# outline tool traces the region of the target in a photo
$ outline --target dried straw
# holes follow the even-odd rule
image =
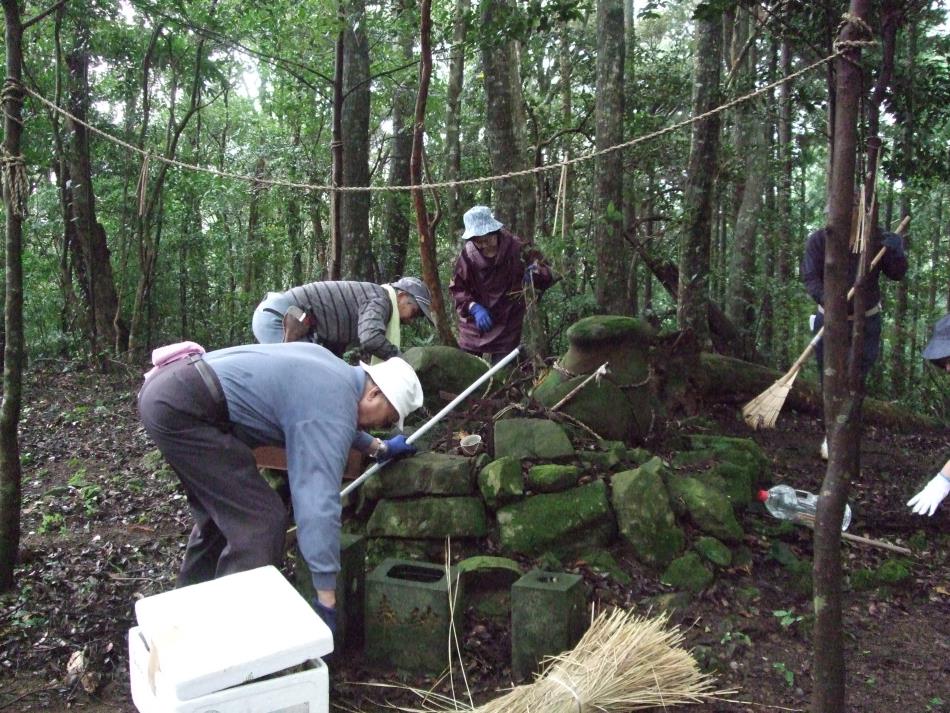
[[[599,615],[574,649],[547,660],[544,671],[534,683],[517,687],[501,697],[474,709],[472,713],[583,713],[590,710],[605,713],[637,710],[654,707],[698,702],[712,695],[713,679],[701,672],[692,656],[683,647],[683,635],[677,627],[668,628],[665,614],[650,620],[620,609]]]

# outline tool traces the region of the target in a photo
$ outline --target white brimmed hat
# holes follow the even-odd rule
[[[431,322],[433,322],[431,315],[431,295],[429,289],[419,278],[408,276],[399,279],[390,285],[394,288],[406,292],[413,298],[420,308],[424,316]]]
[[[406,361],[398,357],[393,357],[385,361],[372,365],[362,362],[360,364],[397,412],[399,416],[397,427],[401,431],[403,427],[404,419],[423,404],[423,390],[415,371]]]
[[[464,214],[463,219],[465,230],[462,237],[466,240],[497,231],[504,227],[503,224],[496,220],[487,206],[473,206]]]
[[[950,315],[946,315],[937,322],[933,335],[921,354],[925,359],[932,360],[938,360],[950,356]]]

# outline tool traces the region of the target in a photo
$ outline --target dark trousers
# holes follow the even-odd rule
[[[882,314],[878,313],[865,318],[864,327],[864,341],[862,355],[861,370],[862,378],[865,378],[879,357],[881,346]],[[816,344],[815,355],[818,368],[819,384],[823,383],[823,349],[824,337]],[[816,312],[813,334],[823,327],[824,313]],[[850,342],[850,322],[849,324],[849,346]]]
[[[143,387],[138,396],[139,413],[146,430],[184,486],[194,522],[176,586],[183,586],[270,564],[279,565],[282,560],[288,513],[281,499],[259,473],[251,448],[232,434],[225,404],[215,401],[193,363],[180,361],[160,369]]]

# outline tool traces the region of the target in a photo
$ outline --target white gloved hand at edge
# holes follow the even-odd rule
[[[912,508],[915,514],[932,516],[942,501],[950,492],[950,480],[939,472],[921,491],[908,501],[907,505]]]

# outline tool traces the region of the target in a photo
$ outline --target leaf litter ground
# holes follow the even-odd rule
[[[17,568],[18,590],[0,599],[0,711],[134,711],[129,695],[126,632],[133,622],[135,600],[171,588],[191,522],[184,496],[138,423],[133,399],[141,377],[136,373],[100,374],[49,362],[27,376],[20,445],[24,464],[21,560]],[[886,711],[950,711],[950,508],[946,504],[932,519],[913,516],[903,504],[950,456],[946,434],[893,434],[869,427],[865,433],[861,476],[852,484],[850,501],[856,517],[849,531],[914,548],[913,558],[903,558],[911,575],[899,584],[855,586],[862,576],[895,556],[880,550],[843,544],[845,570],[849,577],[844,600],[848,673],[848,710],[856,713]],[[704,670],[716,673],[721,688],[738,689],[732,700],[685,707],[684,711],[808,710],[811,681],[810,596],[807,579],[793,563],[812,556],[811,531],[781,525],[754,508],[742,516],[750,560],[720,573],[715,583],[675,615]],[[785,412],[775,430],[750,434],[732,408],[710,414],[716,425],[707,431],[755,438],[773,461],[774,480],[816,491],[825,471],[816,454],[822,431],[817,420]],[[431,679],[393,680],[388,675],[361,667],[357,656],[338,656],[331,666],[331,707],[341,710],[381,711],[391,705],[420,706],[405,686],[450,693],[449,682]],[[493,698],[512,685],[508,663],[510,640],[508,628],[467,611],[460,618],[460,635],[468,682],[477,703]],[[618,543],[612,553],[630,580],[624,584],[581,561],[565,562],[565,568],[583,575],[596,605],[633,607],[646,613],[649,599],[666,591],[655,574],[642,566]],[[463,702],[465,686],[456,676],[454,693]]]

